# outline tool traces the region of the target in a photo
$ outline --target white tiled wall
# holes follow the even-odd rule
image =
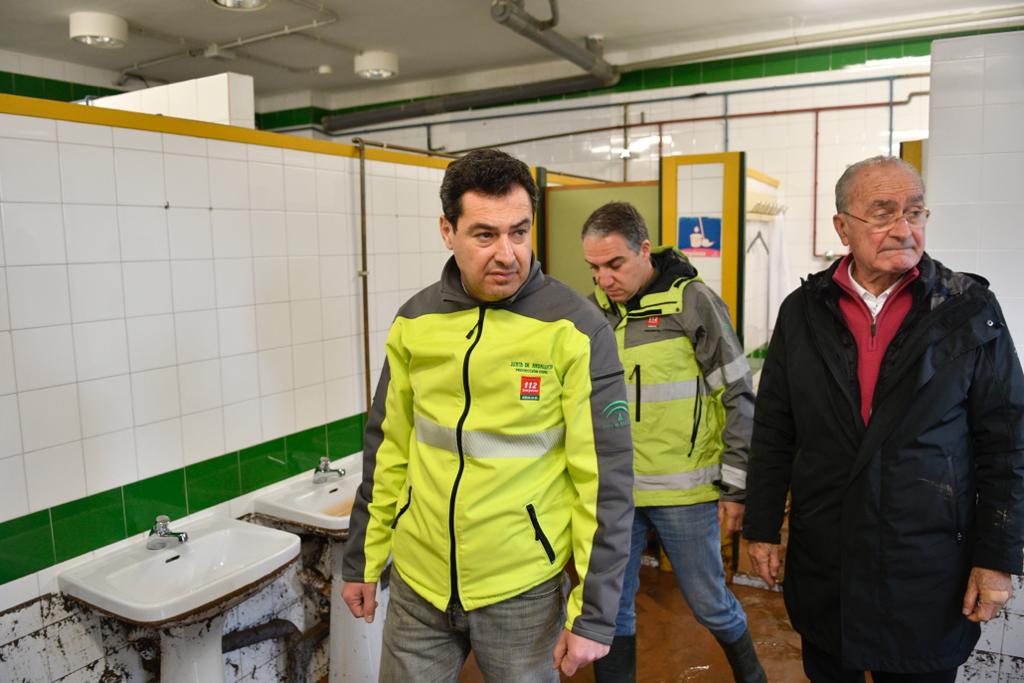
[[[889,77],[893,77],[892,154],[898,154],[899,141],[928,138],[928,76],[911,76],[928,72],[928,64],[917,57],[900,66],[845,72],[823,72],[617,94],[553,103],[499,107],[482,112],[447,114],[402,123],[400,129],[370,131],[366,137],[426,148],[426,129],[419,124],[431,122],[431,144],[449,151],[560,133],[566,136],[540,141],[506,145],[502,148],[532,165],[614,181],[624,180],[622,128],[594,133],[573,132],[592,128],[622,126],[624,104],[629,102],[628,117],[632,123],[662,121],[662,150],[664,155],[746,151],[747,165],[781,181],[778,198],[787,206],[785,243],[788,250],[790,290],[799,284],[799,277],[823,269],[829,261],[819,255],[831,250],[840,255],[846,252],[832,229],[835,182],[847,165],[867,157],[890,152]],[[629,132],[630,157],[624,177],[630,181],[653,180],[659,178],[657,126],[636,126]],[[874,106],[818,114],[818,172],[815,178],[815,116],[813,112],[783,113],[788,110],[869,104]],[[726,91],[730,115],[760,113],[764,115],[701,121],[670,122],[679,119],[721,116],[726,110]],[[556,111],[586,105],[584,110]]]
[[[253,129],[255,125],[254,86],[253,78],[248,75],[227,72],[211,76],[97,98],[92,101],[93,106],[218,123]],[[205,192],[209,190],[205,177],[206,170],[191,165],[196,174],[181,174],[180,178],[185,184],[184,188],[168,186],[168,192],[173,196],[178,190]],[[188,169],[189,163],[168,162],[169,174],[177,174]],[[198,143],[192,143],[192,149],[198,149]],[[179,151],[165,147],[166,152]],[[180,146],[188,147],[190,143],[184,143]]]
[[[1024,348],[1024,295],[1020,288],[1019,266],[1024,255],[1024,234],[1019,217],[1024,209],[1019,189],[1024,185],[1024,131],[1024,31],[937,41],[933,44],[933,65],[931,113],[933,133],[927,144],[926,181],[932,217],[927,230],[927,248],[932,255],[955,269],[978,273],[987,278],[1002,307],[1019,352]]]
[[[354,160],[343,157],[7,115],[0,118],[0,388],[2,467],[13,476],[0,477],[1,521],[362,411],[358,174]],[[375,376],[382,365],[383,338],[398,305],[437,276],[446,254],[437,231],[439,170],[372,161],[367,164],[370,296]]]
[[[358,166],[352,158],[0,114],[0,522],[363,411],[362,330],[359,248]],[[369,161],[367,167],[370,302],[374,384],[381,368],[384,336],[400,303],[437,278],[447,254],[438,233],[440,170]],[[90,680],[117,663],[123,644],[99,636],[100,620],[80,613],[31,629],[65,563],[0,586],[0,613],[26,601],[29,606],[0,618],[0,624],[19,622],[19,634],[0,640],[0,680]],[[272,648],[227,679],[276,680],[283,657]],[[251,493],[210,511],[235,516],[248,512]],[[31,656],[47,639],[67,641],[61,655]],[[127,653],[117,672],[137,681],[137,656]]]
[[[1024,137],[1021,133],[1024,109],[1024,31],[937,41],[933,43],[931,115],[932,133],[927,146],[926,175],[927,195],[932,214],[926,236],[928,253],[954,269],[978,273],[987,278],[1002,307],[1019,353],[1024,347],[1024,298],[1020,290],[1020,264],[1024,254],[1024,237],[1019,218],[1024,206],[1020,199],[1020,189],[1024,184]],[[1015,576],[1015,595],[1002,616],[986,624],[976,650],[961,671],[959,681],[1024,681],[1024,583]]]
[[[81,84],[86,84],[112,88],[121,78],[120,71],[90,67],[77,63],[51,59],[0,49],[0,71],[34,76]]]

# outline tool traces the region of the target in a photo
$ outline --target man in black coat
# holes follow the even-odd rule
[[[760,381],[751,451],[744,532],[755,571],[771,585],[778,573],[780,532],[787,495],[792,495],[784,599],[792,622],[802,638],[804,669],[811,681],[863,681],[863,671],[871,671],[875,682],[952,682],[980,636],[979,623],[993,619],[1011,595],[1011,574],[1024,574],[1024,375],[1000,307],[983,277],[951,271],[922,251],[927,220],[923,184],[915,168],[898,159],[878,156],[852,165],[837,182],[834,226],[850,254],[810,277],[782,305]]]

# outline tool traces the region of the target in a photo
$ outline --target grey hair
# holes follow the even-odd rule
[[[643,242],[649,239],[646,223],[642,216],[632,204],[624,202],[609,202],[598,208],[586,219],[581,232],[581,237],[585,238],[590,235],[605,236],[612,234],[617,234],[622,236],[631,250],[635,253],[640,253]]]
[[[888,166],[902,169],[915,176],[923,191],[924,183],[919,171],[913,165],[898,157],[880,155],[860,161],[848,166],[837,182],[835,188],[835,201],[837,213],[843,213],[849,204],[849,196],[850,190],[856,178],[862,171],[872,168]]]

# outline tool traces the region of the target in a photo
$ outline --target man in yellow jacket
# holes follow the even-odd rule
[[[376,582],[392,556],[390,603],[384,629],[380,680],[386,682],[455,683],[470,649],[489,683],[551,682],[606,654],[613,637],[632,518],[632,453],[623,374],[611,329],[597,310],[565,285],[545,276],[531,253],[531,233],[537,189],[526,165],[503,153],[483,149],[450,164],[441,187],[441,237],[453,253],[438,282],[417,294],[400,308],[386,341],[386,363],[369,413],[364,449],[363,481],[356,496],[344,558],[344,599],[355,617],[374,619]],[[580,581],[565,603],[564,570],[571,556]]]
[[[636,680],[636,618],[634,600],[638,588],[641,557],[650,530],[654,528],[671,563],[678,584],[696,619],[718,639],[738,683],[763,683],[765,679],[740,604],[726,586],[720,551],[720,527],[731,533],[740,530],[744,511],[747,463],[753,411],[750,370],[722,299],[701,281],[696,270],[681,252],[668,246],[652,249],[643,217],[629,203],[611,202],[594,211],[582,228],[583,252],[596,281],[593,299],[613,327],[627,380],[634,446],[635,502],[630,561],[627,567],[614,642],[609,656],[594,665],[596,683],[631,683]]]

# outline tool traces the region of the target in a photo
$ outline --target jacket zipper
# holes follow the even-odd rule
[[[411,505],[412,493],[412,487],[410,486],[408,497],[405,505],[401,507],[398,513],[392,523],[391,528],[396,529],[398,521]]]
[[[465,338],[470,339],[476,331],[475,338],[468,348],[464,357],[462,377],[465,397],[465,405],[457,424],[456,433],[457,448],[459,457],[459,466],[450,496],[449,517],[451,601],[459,601],[458,590],[456,552],[455,511],[456,498],[459,485],[464,470],[465,460],[463,445],[463,428],[470,409],[471,401],[471,395],[469,381],[469,363],[471,354],[481,338],[485,312],[485,308],[481,305],[477,323],[472,327]]]
[[[702,414],[702,388],[701,377],[698,375],[696,379],[697,385],[696,398],[694,407],[692,431],[691,432],[690,449],[687,457],[691,457],[694,450],[700,421]]]
[[[548,558],[550,563],[554,563],[555,559],[555,554],[551,545],[544,533],[541,527],[533,504],[528,504],[526,508],[535,531],[535,540],[540,542]]]
[[[636,378],[635,385],[636,388],[635,393],[635,421],[639,423],[641,420],[641,369],[639,364],[636,364],[630,376],[630,379]]]

